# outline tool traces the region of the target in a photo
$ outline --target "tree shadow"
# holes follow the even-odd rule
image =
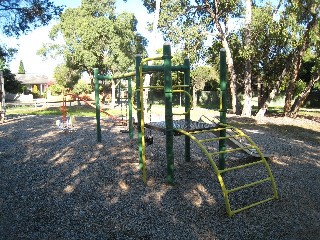
[[[169,186],[165,183],[166,173],[165,136],[159,132],[154,132],[154,144],[147,147],[147,184],[143,183],[138,165],[138,146],[136,138],[130,140],[128,135],[119,132],[111,121],[102,120],[102,143],[96,143],[95,120],[91,118],[78,118],[78,129],[68,134],[60,132],[54,124],[56,118],[46,117],[33,117],[0,127],[0,230],[3,234],[2,239],[165,239],[304,239],[311,238],[319,233],[319,192],[313,186],[319,183],[319,156],[317,132],[310,130],[303,134],[304,129],[293,126],[286,126],[287,131],[276,125],[259,125],[251,120],[240,125],[246,127],[244,131],[262,148],[274,155],[269,162],[277,183],[280,196],[280,200],[261,205],[236,215],[230,219],[227,215],[220,187],[210,164],[195,144],[191,143],[192,157],[190,162],[184,161],[184,136],[174,137],[175,175],[175,186]],[[268,136],[272,140],[266,145],[264,136]],[[240,182],[243,176],[237,176]],[[290,146],[289,151],[283,147]],[[314,185],[305,183],[313,181]],[[244,194],[242,198],[251,197]]]

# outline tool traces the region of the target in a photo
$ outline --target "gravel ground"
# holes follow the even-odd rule
[[[277,183],[280,199],[266,203],[242,212],[231,217],[227,216],[221,190],[215,175],[207,161],[196,145],[192,143],[192,162],[185,162],[183,157],[184,137],[175,137],[174,147],[175,161],[175,186],[166,185],[165,137],[161,133],[153,132],[154,144],[147,147],[147,186],[143,183],[138,165],[137,141],[136,137],[132,140],[110,121],[102,120],[102,143],[96,143],[95,120],[91,118],[78,118],[74,132],[62,133],[55,125],[56,117],[38,117],[34,116],[11,121],[0,126],[0,239],[140,239],[292,239],[320,239],[320,123],[314,120],[271,117],[264,119],[229,117],[230,122],[242,128],[257,144],[266,153],[272,154],[269,163]],[[231,199],[235,203],[249,200],[254,194],[250,192],[245,192]],[[258,168],[250,173],[238,174],[230,179],[242,182],[247,175],[255,175],[261,172]],[[266,191],[259,188],[255,195],[263,195]],[[245,156],[235,155],[230,158],[245,159]]]

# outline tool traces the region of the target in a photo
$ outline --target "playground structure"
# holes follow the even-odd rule
[[[67,96],[71,94],[69,94],[64,91],[63,90],[62,97],[62,104],[60,108],[62,115],[62,119],[56,121],[56,126],[57,124],[58,128],[65,132],[68,132],[73,131],[73,127],[75,123],[75,117],[73,116],[69,116],[71,117],[67,118],[67,106],[66,108],[67,102]]]
[[[226,121],[226,114],[227,110],[226,103],[226,53],[224,49],[220,51],[220,118],[218,122],[205,117],[205,121],[192,121],[190,118],[191,102],[190,64],[188,59],[184,59],[184,65],[172,66],[171,61],[171,49],[169,44],[164,44],[163,49],[163,56],[151,58],[142,59],[140,55],[136,55],[136,63],[135,72],[131,72],[121,75],[113,77],[108,75],[100,75],[97,68],[94,71],[96,107],[97,133],[97,141],[101,142],[100,110],[99,97],[99,80],[107,80],[124,78],[128,80],[128,98],[132,99],[135,94],[132,93],[131,82],[131,78],[135,76],[136,82],[137,106],[136,105],[138,123],[137,123],[139,148],[139,166],[142,171],[143,182],[147,182],[146,169],[146,145],[145,128],[165,132],[166,142],[167,178],[168,184],[174,184],[174,166],[173,143],[174,135],[185,135],[185,159],[188,163],[191,157],[190,150],[190,140],[193,140],[199,147],[210,163],[217,177],[222,190],[227,212],[229,216],[255,206],[278,198],[277,188],[270,168],[265,157],[255,143],[244,133],[240,130],[227,124]],[[146,88],[158,88],[164,90],[165,106],[165,122],[153,122],[145,123],[144,116],[144,107],[143,90]],[[266,198],[236,209],[231,209],[230,198],[230,194],[259,185],[269,182],[268,186],[272,189],[272,196]],[[240,171],[240,170],[259,165],[266,170],[268,177],[228,189],[224,179],[229,172]],[[235,166],[230,167],[226,167],[226,155],[235,152],[244,152],[257,158],[253,161]],[[149,74],[155,72],[163,72],[164,76],[164,86],[143,86],[143,74]],[[173,113],[172,107],[172,97],[173,93],[185,93],[185,112],[181,113]],[[175,86],[172,85],[172,71],[184,72],[184,84]],[[133,132],[132,113],[133,101],[128,101],[129,105],[129,128],[130,138],[133,138]],[[211,152],[208,144],[218,142],[219,146],[218,151]],[[163,60],[163,65],[144,65],[148,62],[154,60]],[[174,120],[173,115],[185,115],[184,120]],[[213,134],[214,137],[207,138],[208,134]],[[218,164],[214,160],[218,156]],[[227,144],[231,147],[227,149]]]

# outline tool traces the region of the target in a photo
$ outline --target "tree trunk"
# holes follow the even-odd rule
[[[310,37],[310,33],[317,25],[317,14],[313,14],[311,19],[308,23],[306,27],[306,30],[301,41],[301,45],[298,46],[295,52],[294,60],[292,64],[294,66],[293,75],[289,82],[286,92],[286,96],[284,108],[284,112],[285,116],[287,116],[291,115],[291,107],[296,81],[298,80],[298,76],[302,63],[302,59],[304,54],[308,48],[311,42]]]
[[[301,65],[301,54],[303,54],[301,50],[296,58],[297,59],[293,61],[294,69],[293,74],[289,81],[288,86],[286,90],[286,95],[284,108],[284,112],[285,116],[288,116],[289,113],[291,108],[291,104],[293,99],[293,96],[295,88],[296,81],[298,80],[298,76]]]
[[[263,88],[262,86],[261,79],[259,76],[257,79],[257,87],[258,103],[258,109],[260,109],[263,105],[264,104],[263,101],[263,91],[262,93]]]
[[[232,113],[238,114],[239,116],[240,112],[240,108],[237,99],[237,94],[236,79],[236,75],[234,67],[233,59],[232,57],[230,48],[228,43],[226,39],[225,38],[222,42],[223,47],[226,49],[226,56],[228,71],[230,75],[230,87],[232,103]]]
[[[240,109],[237,98],[236,79],[236,75],[234,67],[233,59],[232,57],[230,48],[227,39],[227,34],[223,29],[221,25],[221,23],[219,19],[220,18],[218,8],[214,9],[210,8],[210,4],[208,0],[204,1],[205,10],[210,14],[210,15],[214,24],[216,25],[223,48],[225,48],[226,52],[226,59],[228,67],[228,72],[230,76],[230,86],[232,102],[232,112],[238,114],[240,114]],[[214,5],[219,7],[219,4],[217,0]]]
[[[319,81],[320,77],[318,76],[317,78],[313,78],[306,87],[300,95],[296,98],[294,103],[291,108],[289,113],[288,114],[289,117],[291,117],[295,118],[297,115],[300,109],[303,105],[311,90],[311,89],[316,82]]]
[[[245,68],[244,91],[244,103],[242,113],[241,115],[244,116],[250,117],[251,115],[252,99],[252,92],[251,79],[252,75],[251,70],[251,58],[249,53],[249,57],[246,59]],[[245,25],[245,47],[247,51],[250,51],[251,42],[250,25],[251,25],[252,11],[251,13],[252,4],[251,0],[246,0],[246,4]]]
[[[111,91],[112,89],[111,94],[111,99],[110,108],[115,108],[115,103],[116,87],[116,83],[114,79],[112,79],[111,82],[112,82],[112,86],[111,89],[112,87]]]
[[[197,91],[193,86],[192,91],[192,95],[193,107],[194,109],[197,105],[197,94],[196,93]]]
[[[265,114],[267,110],[269,105],[271,102],[279,92],[281,84],[281,82],[282,81],[278,80],[271,91],[268,95],[268,96],[260,99],[262,100],[261,103],[259,105],[261,104],[261,106],[258,111],[256,115],[258,117],[264,117]],[[282,73],[283,77],[285,75],[286,71],[285,69]]]

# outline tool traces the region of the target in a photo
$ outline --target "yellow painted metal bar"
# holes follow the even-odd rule
[[[142,109],[139,109],[135,106],[134,101],[135,93],[141,90],[137,89],[136,89],[132,95],[131,99],[130,100],[132,104],[132,106],[136,111],[140,111]]]
[[[143,86],[144,89],[162,89],[165,87],[163,86]]]
[[[278,198],[272,197],[265,199],[261,201],[256,202],[247,206],[234,210],[231,211],[229,216],[233,216],[235,214],[240,212],[251,208],[264,203],[272,200],[276,199]]]
[[[265,158],[260,150],[250,138],[239,129],[235,128],[233,128],[233,132],[234,131],[240,134],[244,134],[243,135],[245,138],[250,144],[255,146],[255,149],[261,158],[262,158],[263,162],[264,165],[267,170],[269,177],[270,175],[272,187],[275,199],[278,199],[278,193],[274,178],[271,170],[270,167]],[[227,127],[231,125],[225,124],[219,124],[222,126]]]
[[[237,148],[228,149],[224,151],[214,152],[215,153],[210,153],[212,156],[221,154],[222,153],[229,153],[237,151],[239,151],[247,149],[255,149],[255,147],[251,145],[247,147]]]
[[[207,139],[199,140],[199,142],[210,142],[223,139],[238,138],[244,137],[242,135],[236,134],[237,135],[233,135],[224,137],[219,137]]]
[[[201,142],[206,140],[198,140],[194,135],[193,137],[194,132],[190,133],[183,130],[176,130],[179,132],[187,136],[192,140],[197,143],[203,153],[205,154],[214,170],[217,175],[218,180],[222,189],[223,196],[225,201],[227,214],[230,216],[250,208],[272,200],[278,198],[278,195],[274,179],[271,170],[262,153],[260,150],[250,138],[241,131],[226,124],[219,124],[225,128],[230,128],[240,136],[245,138],[251,145],[248,147],[232,149],[228,149],[227,151],[224,151],[224,153],[241,150],[246,149],[255,149],[261,158],[261,160],[255,162],[242,165],[230,168],[223,170],[219,170],[212,157],[213,156],[220,153],[209,153],[205,147]],[[232,210],[230,205],[229,194],[242,189],[247,188],[263,183],[268,181],[272,182],[271,183],[273,192],[273,197],[263,200],[235,210]],[[224,173],[228,171],[240,169],[251,166],[257,164],[263,164],[267,170],[269,177],[258,181],[241,186],[228,190],[226,187],[222,177],[222,173]],[[212,132],[212,130],[204,130],[207,132]],[[198,131],[195,133],[200,133],[204,131]]]
[[[218,170],[221,172],[219,173],[222,173],[235,170],[251,166],[263,163],[263,160],[259,160],[259,161],[248,163],[243,165],[235,166],[237,167],[226,168],[222,170]]]
[[[208,159],[214,171],[217,176],[219,182],[222,189],[222,191],[224,199],[226,205],[226,209],[229,216],[231,216],[232,211],[231,208],[230,202],[228,196],[228,192],[227,192],[225,184],[221,174],[211,155],[207,150],[204,145],[201,144],[197,138],[188,132],[181,129],[177,130],[177,131],[187,136],[197,144],[201,150],[205,155]]]
[[[190,133],[194,134],[198,134],[210,132],[214,132],[224,130],[234,128],[230,126],[231,127],[224,127],[220,128],[220,127],[208,129],[203,130],[193,131]]]
[[[257,181],[243,185],[232,189],[227,190],[228,193],[232,193],[246,188],[252,187],[259,184],[269,181],[271,181],[271,179],[269,176],[268,178]]]
[[[154,57],[146,58],[142,60],[139,67],[140,79],[140,90],[139,88],[140,94],[140,101],[141,109],[139,109],[141,112],[141,123],[140,123],[142,139],[142,177],[144,182],[146,183],[147,179],[146,172],[146,161],[145,136],[145,132],[144,113],[144,108],[143,89],[143,84],[144,82],[143,77],[143,73],[142,68],[144,63],[153,60],[161,60],[163,59],[162,56],[157,56],[159,57]]]
[[[186,87],[190,87],[190,85],[173,85],[172,88],[181,88],[184,87],[182,88]]]

